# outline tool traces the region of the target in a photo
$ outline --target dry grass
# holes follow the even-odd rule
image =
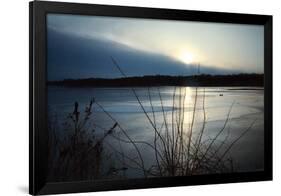
[[[104,147],[104,142],[107,137],[112,134],[118,124],[112,124],[110,128],[106,129],[101,136],[97,134],[95,129],[90,129],[88,125],[92,120],[92,109],[94,100],[91,101],[82,114],[79,110],[79,106],[78,102],[75,102],[74,107],[74,111],[68,115],[65,125],[65,134],[64,138],[57,136],[57,122],[49,123],[53,127],[49,127],[50,132],[49,139],[49,178],[56,181],[77,180],[98,179],[103,177],[102,169],[103,159],[105,158]]]
[[[147,94],[149,101],[149,110],[145,108],[135,88],[130,88],[147,122],[153,135],[153,141],[144,141],[134,140],[127,130],[122,126],[118,120],[97,101],[92,99],[82,115],[79,110],[79,104],[75,102],[73,112],[69,114],[65,128],[66,136],[62,139],[56,135],[56,120],[49,124],[49,130],[50,134],[49,143],[49,152],[50,178],[57,181],[64,180],[80,180],[121,177],[126,177],[126,170],[131,169],[140,171],[144,177],[161,176],[180,176],[228,172],[234,172],[233,160],[228,155],[232,148],[246,133],[250,131],[255,122],[254,120],[233,142],[227,142],[230,130],[228,125],[231,120],[231,112],[235,103],[230,106],[221,128],[213,138],[206,137],[205,131],[207,122],[206,103],[205,89],[199,91],[199,88],[195,88],[194,100],[189,103],[192,107],[191,116],[186,117],[186,97],[187,95],[186,88],[174,87],[172,98],[172,109],[169,114],[165,109],[166,108],[160,88],[155,86],[161,109],[160,113],[156,114],[154,100],[151,93],[152,88],[148,87]],[[103,136],[98,136],[90,123],[93,119],[92,115],[94,106],[100,109],[109,119],[109,127],[105,128],[95,124],[103,130]],[[154,164],[150,165],[146,164],[143,152],[144,146],[150,149],[154,155]],[[107,154],[114,154],[115,160],[118,164],[106,165],[109,169],[104,171],[104,160]],[[125,145],[131,145],[135,152],[136,157],[124,152]],[[123,77],[128,77],[116,61],[111,56],[111,60]],[[202,116],[202,123],[200,127],[195,130],[195,123],[197,114]],[[107,138],[115,139],[118,143],[118,146],[112,144]],[[190,124],[185,122],[190,117]],[[104,146],[105,146],[109,153],[105,153]],[[227,135],[221,139],[224,132]],[[107,156],[106,161],[110,160]],[[171,115],[170,119],[167,115]]]
[[[147,90],[150,106],[150,113],[146,110],[135,89],[131,88],[132,91],[142,111],[151,127],[151,129],[154,133],[154,139],[153,143],[132,141],[136,144],[143,144],[148,146],[154,151],[156,164],[146,168],[142,168],[148,176],[179,176],[214,173],[225,172],[233,172],[233,162],[227,155],[235,143],[239,141],[252,127],[255,121],[251,123],[247,129],[243,131],[241,135],[227,146],[226,143],[227,137],[222,141],[219,140],[220,136],[225,132],[230,119],[230,115],[235,102],[231,105],[221,129],[218,132],[215,137],[204,141],[202,140],[206,126],[205,93],[205,89],[203,89],[202,95],[202,105],[203,119],[202,126],[198,134],[194,135],[194,126],[197,113],[199,111],[198,104],[198,100],[199,93],[198,88],[195,88],[195,93],[194,97],[192,114],[190,126],[186,126],[185,120],[186,89],[174,87],[172,98],[173,102],[171,122],[168,122],[167,114],[163,101],[160,89],[157,88],[159,98],[161,106],[162,122],[157,124],[156,119],[156,115],[151,97],[151,90],[149,87]],[[110,58],[123,77],[128,77],[121,68],[114,58]],[[131,141],[126,141],[122,140],[122,142],[130,143]]]

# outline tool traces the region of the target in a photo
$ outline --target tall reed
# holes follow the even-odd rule
[[[134,139],[128,130],[100,103],[93,98],[82,114],[79,108],[79,103],[75,101],[73,112],[68,115],[68,120],[66,124],[66,133],[64,138],[58,136],[55,129],[57,122],[56,117],[49,129],[50,134],[49,143],[49,154],[50,178],[57,180],[55,181],[68,180],[78,180],[110,178],[115,174],[120,178],[123,171],[123,177],[126,177],[126,170],[131,169],[140,171],[143,177],[162,176],[180,176],[226,172],[234,172],[233,160],[228,155],[234,145],[246,134],[250,131],[255,122],[254,121],[235,139],[231,143],[227,142],[230,131],[231,112],[236,102],[231,104],[221,127],[213,138],[209,138],[206,132],[207,117],[205,88],[195,87],[194,94],[190,95],[191,92],[187,92],[186,88],[174,86],[171,99],[172,101],[172,107],[171,111],[167,111],[162,92],[160,87],[147,87],[148,108],[145,107],[137,91],[134,87],[129,87],[148,124],[153,137],[153,141],[139,140]],[[108,127],[106,128],[99,125],[93,118],[93,107],[95,107],[108,117]],[[113,154],[119,164],[108,166],[105,172],[104,161],[106,154],[104,149],[105,145],[110,154]],[[155,159],[153,164],[149,164],[144,157],[145,147],[150,149],[153,153]],[[115,59],[111,57],[112,62],[123,77],[127,76]],[[154,96],[158,97],[160,105],[160,112],[156,113],[156,108],[155,99],[151,99],[154,91]],[[127,146],[125,145],[130,145],[135,152],[133,156],[124,150]],[[95,127],[99,127],[104,133],[100,136],[97,132]],[[193,96],[193,100],[186,101],[186,96]],[[202,116],[201,123],[196,122],[200,114]],[[117,141],[118,145],[114,145],[109,138]],[[223,133],[226,133],[226,138],[222,137]]]
[[[186,125],[186,114],[185,107],[186,88],[174,87],[172,98],[172,116],[169,123],[161,92],[160,87],[157,87],[157,90],[161,108],[162,122],[157,125],[156,114],[151,96],[151,87],[146,88],[150,105],[150,110],[148,111],[144,106],[135,88],[131,87],[132,92],[143,113],[151,127],[154,134],[154,139],[152,143],[145,141],[124,140],[119,138],[122,142],[146,145],[154,151],[156,164],[146,168],[142,167],[145,173],[150,176],[174,176],[226,172],[233,170],[233,163],[230,158],[224,159],[235,143],[239,141],[252,127],[255,121],[251,123],[247,129],[243,131],[241,135],[226,147],[227,136],[222,142],[219,138],[225,132],[231,118],[230,117],[232,109],[235,103],[233,102],[230,107],[223,125],[214,138],[203,140],[204,133],[207,122],[205,102],[205,89],[201,90],[202,104],[202,108],[203,117],[202,126],[198,134],[194,134],[196,116],[199,110],[198,106],[199,96],[199,87],[195,87],[195,92],[191,117],[191,121],[189,126]],[[127,77],[127,76],[115,59],[111,57],[113,63],[123,77]],[[220,143],[219,147],[216,146]]]

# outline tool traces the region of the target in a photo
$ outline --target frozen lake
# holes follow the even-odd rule
[[[67,119],[68,114],[73,112],[75,102],[79,102],[79,110],[82,114],[92,97],[100,106],[94,104],[91,118],[91,122],[88,126],[89,130],[95,129],[97,135],[102,135],[104,131],[110,129],[116,120],[133,140],[142,141],[152,144],[156,135],[149,119],[154,123],[158,130],[172,130],[176,124],[177,118],[181,118],[183,129],[187,138],[192,125],[192,137],[195,142],[204,126],[204,132],[202,136],[202,142],[209,142],[218,135],[227,120],[224,130],[219,135],[213,145],[215,147],[221,146],[221,153],[246,130],[250,127],[250,130],[237,141],[229,151],[225,159],[231,158],[233,163],[233,171],[238,172],[263,170],[264,166],[264,93],[263,88],[241,87],[197,87],[197,91],[195,87],[153,87],[149,88],[143,87],[138,87],[134,88],[136,95],[133,92],[131,88],[73,88],[50,86],[48,88],[48,102],[49,120],[57,119],[58,125],[57,134],[61,136],[65,135],[64,123]],[[136,157],[135,147],[131,144],[121,142],[112,137],[108,137],[105,144],[108,154],[113,153],[112,148],[121,150],[130,157]],[[149,146],[140,143],[139,146],[143,159],[145,167],[148,168],[156,163],[154,152]],[[132,167],[126,171],[126,177],[142,177],[142,173]],[[127,138],[116,129],[115,136],[125,140]],[[118,165],[118,160],[111,156],[110,161]],[[229,113],[229,120],[226,119]],[[136,94],[141,104],[138,102]],[[111,119],[108,114],[115,119]],[[103,109],[108,113],[106,114]]]

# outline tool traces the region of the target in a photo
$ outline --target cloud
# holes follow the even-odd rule
[[[48,80],[60,80],[68,78],[84,78],[97,77],[108,78],[121,77],[119,72],[111,61],[110,56],[112,56],[120,65],[124,71],[129,76],[154,75],[192,75],[197,73],[197,66],[193,65],[187,65],[170,57],[160,54],[139,50],[118,42],[101,38],[91,38],[58,31],[48,27],[47,44],[48,44],[47,59],[47,66]],[[218,74],[231,73],[232,71],[215,68],[211,68],[208,66],[201,65],[201,73],[210,74]]]

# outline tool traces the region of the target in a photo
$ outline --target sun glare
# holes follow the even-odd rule
[[[186,63],[186,64],[194,62],[193,61],[193,54],[187,51],[184,51],[180,52],[178,57],[182,62]]]

